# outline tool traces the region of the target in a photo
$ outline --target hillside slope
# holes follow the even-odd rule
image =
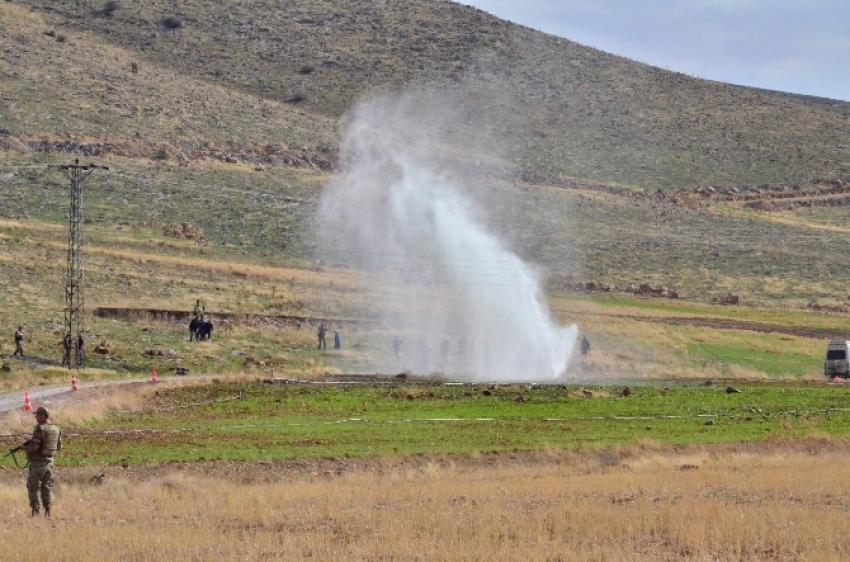
[[[0,5],[0,45],[4,46],[0,66],[0,114],[2,125],[0,140],[10,150],[69,148],[69,141],[126,156],[165,159],[181,155],[240,153],[252,151],[268,154],[315,155],[336,141],[338,124],[336,120],[200,79],[163,65],[153,63],[94,34],[83,31],[68,31],[51,24],[42,15],[14,5]]]
[[[404,3],[357,0],[214,2],[206,0],[122,2],[107,16],[102,0],[62,0],[46,3],[36,0],[16,0],[41,15],[59,33],[85,33],[161,70],[191,81],[229,89],[276,107],[300,108],[336,120],[365,93],[412,84],[440,84],[448,92],[461,92],[476,125],[491,127],[496,149],[523,167],[539,172],[649,188],[801,181],[850,174],[850,104],[734,86],[701,80],[638,63],[506,22],[475,9],[442,0],[412,0]],[[180,129],[211,138],[221,135],[228,122],[209,123],[190,110],[179,117]],[[247,126],[260,128],[271,121],[258,115],[241,120]],[[126,80],[161,84],[159,77],[134,75]]]
[[[748,303],[847,308],[845,266],[850,259],[850,228],[846,218],[847,182],[793,183],[799,177],[847,174],[849,104],[705,82],[645,66],[521,28],[457,4],[413,0],[404,11],[394,2],[287,2],[278,10],[258,2],[125,3],[107,17],[100,3],[63,1],[0,3],[0,188],[0,217],[14,224],[34,219],[53,225],[65,224],[67,179],[44,164],[66,163],[77,156],[111,166],[110,173],[95,173],[85,185],[86,224],[105,231],[133,228],[169,235],[184,222],[199,230],[208,246],[187,244],[186,254],[216,252],[267,263],[314,268],[324,249],[316,234],[316,208],[333,166],[345,109],[365,94],[414,82],[468,105],[458,113],[466,117],[442,153],[464,161],[485,187],[487,223],[519,256],[539,266],[552,289],[573,288],[577,282],[665,285],[690,299],[708,301],[732,291]],[[771,189],[704,189],[661,197],[653,188],[777,181]],[[27,286],[31,266],[6,250],[0,253],[9,286]],[[498,139],[488,160],[469,152],[487,145],[469,142],[484,129]],[[502,153],[524,170],[522,180],[499,173]],[[645,192],[554,177],[554,173],[643,188]],[[31,236],[14,234],[5,239],[14,249]],[[161,297],[171,290],[154,285],[144,290]],[[182,27],[168,30],[162,22],[177,17]]]

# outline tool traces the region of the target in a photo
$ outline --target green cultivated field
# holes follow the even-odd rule
[[[253,383],[234,383],[160,391],[142,412],[116,415],[82,428],[67,427],[67,445],[61,461],[62,465],[162,463],[176,461],[255,460],[356,457],[362,458],[428,454],[464,454],[571,449],[647,443],[682,444],[731,442],[812,436],[850,436],[850,388],[822,385],[750,384],[736,385],[742,393],[726,394],[726,385],[677,384],[670,387],[652,386],[633,387],[631,396],[621,396],[622,387],[531,386],[445,386],[441,384],[371,387],[269,386]],[[236,397],[230,400],[197,405],[202,402]],[[590,391],[594,397],[587,398],[582,391]],[[123,429],[126,433],[103,433]]]

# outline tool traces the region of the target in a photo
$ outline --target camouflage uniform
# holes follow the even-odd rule
[[[33,515],[39,514],[39,492],[42,505],[45,511],[45,515],[49,516],[52,503],[53,469],[53,460],[55,455],[61,448],[61,431],[59,427],[46,420],[47,411],[41,407],[36,410],[37,415],[43,412],[45,416],[45,422],[38,424],[35,428],[30,441],[24,446],[29,462],[29,472],[27,484],[29,500]]]
[[[21,326],[19,327],[14,336],[15,346],[15,350],[12,357],[18,356],[22,358],[24,357],[23,347],[23,343],[24,337]]]

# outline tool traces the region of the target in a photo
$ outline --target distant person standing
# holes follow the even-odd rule
[[[52,504],[53,470],[53,460],[57,452],[61,451],[61,429],[48,421],[49,413],[44,407],[38,407],[35,413],[37,424],[33,432],[31,439],[24,444],[23,448],[27,455],[29,466],[29,472],[27,486],[32,516],[38,515],[40,511],[39,498],[44,509],[45,516],[50,517]]]
[[[462,368],[467,368],[467,345],[465,337],[461,336],[457,343],[457,361],[458,365]]]
[[[334,350],[340,350],[341,348],[341,335],[339,331],[338,330],[334,330],[334,342],[333,346]]]
[[[450,343],[447,338],[443,338],[439,345],[439,349],[441,360],[441,368],[445,369],[447,367],[450,348]]]
[[[63,351],[62,366],[71,369],[71,358],[72,342],[72,338],[70,333],[66,333],[62,341]]]
[[[420,335],[417,346],[418,347],[417,358],[417,362],[415,366],[416,370],[421,373],[426,373],[430,368],[430,357],[427,339],[424,335]]]
[[[324,322],[320,322],[317,333],[318,343],[318,349],[322,350],[326,349],[326,335],[327,329]]]
[[[23,346],[24,336],[23,331],[21,326],[18,327],[14,335],[15,346],[15,350],[12,357],[18,357],[23,358],[24,356]]]
[[[582,356],[587,356],[590,350],[590,344],[588,340],[585,336],[583,336],[580,343],[580,351]]]
[[[84,339],[82,334],[79,334],[77,339],[76,352],[77,366],[82,368],[84,360]]]

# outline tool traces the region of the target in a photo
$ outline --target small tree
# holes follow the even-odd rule
[[[111,17],[114,12],[118,10],[120,6],[117,0],[108,0],[104,5],[100,12],[103,16],[107,17]]]
[[[168,29],[178,29],[182,27],[182,21],[178,18],[173,16],[169,16],[162,20],[162,25]]]

